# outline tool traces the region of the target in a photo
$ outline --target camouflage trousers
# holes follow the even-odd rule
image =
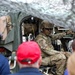
[[[64,72],[66,64],[66,59],[65,55],[60,53],[61,54],[57,54],[47,57],[43,58],[42,63],[42,65],[46,66],[47,65],[51,65],[49,66],[53,65],[56,65],[56,74],[59,75],[64,75]]]

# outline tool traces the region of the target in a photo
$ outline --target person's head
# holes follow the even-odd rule
[[[34,67],[39,68],[40,67],[42,58],[41,57],[41,51],[39,46],[36,42],[32,41],[28,41],[26,42],[25,42],[19,45],[19,46],[16,53],[17,59],[18,65],[19,63],[20,68],[25,67]]]
[[[72,49],[74,53],[75,51],[75,38],[72,43]]]
[[[68,59],[67,63],[67,67],[69,74],[70,75],[75,75],[75,51]]]
[[[52,33],[53,27],[54,25],[51,23],[47,21],[43,21],[42,20],[41,25],[40,27],[43,33],[48,36],[49,35]]]

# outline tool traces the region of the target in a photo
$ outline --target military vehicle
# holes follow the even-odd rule
[[[8,15],[0,17],[0,53],[1,53],[6,56],[9,60],[9,61],[11,72],[15,72],[19,69],[15,66],[17,66],[16,62],[16,58],[15,53],[17,49],[18,45],[25,41],[34,40],[34,39],[39,32],[39,25],[42,20],[43,19],[40,19],[36,17],[31,15],[27,15],[26,13],[22,13],[18,12],[20,13],[9,13]]]
[[[9,60],[10,68],[11,72],[14,73],[12,72],[17,72],[19,68],[16,62],[16,55],[15,55],[18,45],[22,43],[23,42],[31,40],[35,40],[33,39],[37,36],[36,35],[40,33],[39,26],[40,28],[40,24],[42,20],[42,19],[39,18],[32,15],[20,12],[16,13],[9,13],[8,15],[0,17],[0,53],[4,54],[8,59]],[[45,70],[45,75],[46,73],[49,74],[47,73],[48,71],[46,70],[50,69],[49,68]]]

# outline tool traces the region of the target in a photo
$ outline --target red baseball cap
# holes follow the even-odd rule
[[[18,61],[22,64],[32,64],[36,62],[40,57],[41,55],[41,51],[39,46],[36,42],[32,41],[26,41],[28,42],[24,42],[21,44],[19,46],[16,53],[17,57],[17,61]]]

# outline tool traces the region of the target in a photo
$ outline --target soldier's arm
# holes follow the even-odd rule
[[[59,39],[67,35],[66,34],[65,32],[61,32],[63,33],[59,33],[52,35],[51,34],[51,38],[54,40]]]
[[[47,39],[41,38],[39,39],[35,39],[35,40],[39,45],[42,51],[43,52],[47,54],[48,55],[52,55],[60,53],[59,51],[56,51],[52,49],[52,45],[50,46],[46,40]]]

